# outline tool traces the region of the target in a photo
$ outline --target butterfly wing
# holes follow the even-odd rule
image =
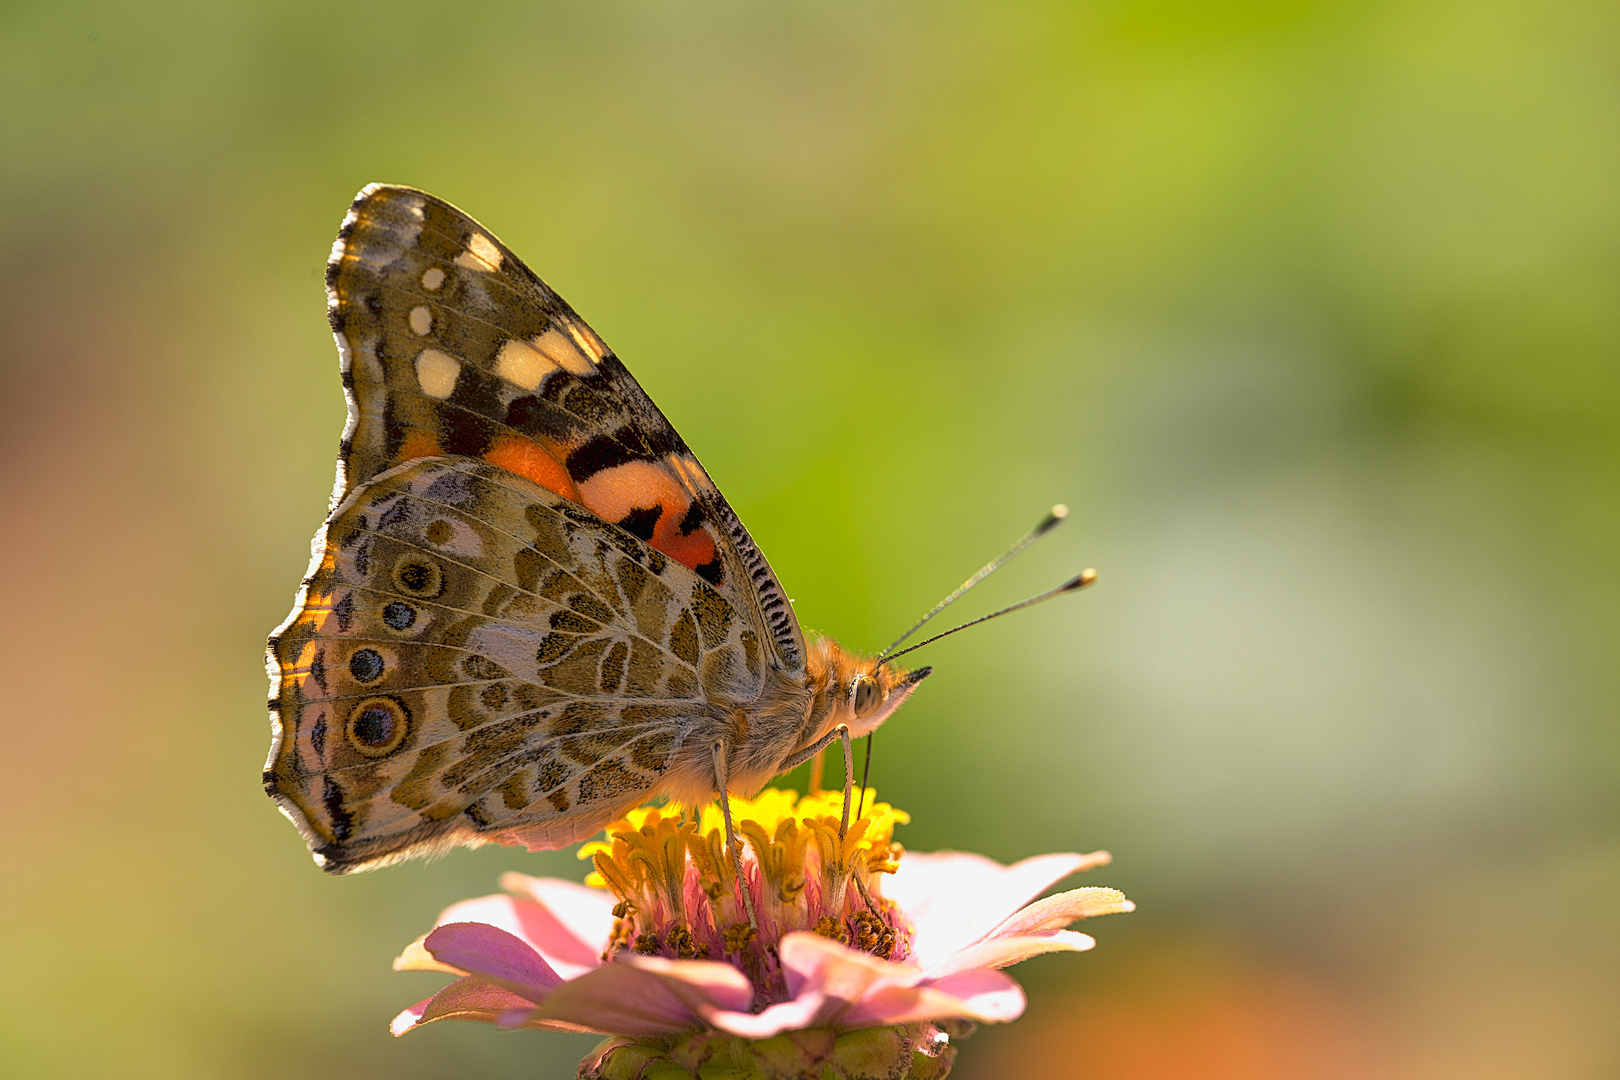
[[[653,793],[712,791],[709,747],[685,741],[696,725],[756,700],[767,677],[802,677],[806,656],[802,634],[770,567],[695,457],[619,361],[577,314],[483,227],[447,203],[412,189],[374,185],[360,192],[340,232],[328,269],[329,306],[349,408],[330,515],[315,539],[312,566],[290,617],[269,641],[274,737],[264,783],[330,871],[359,869],[461,844],[497,840],[550,849],[590,834]]]
[[[511,471],[475,458],[436,457],[406,463],[357,486],[338,506],[317,542],[318,561],[289,620],[270,641],[269,659],[276,737],[265,776],[266,787],[301,830],[324,869],[343,873],[464,844],[499,841],[552,849],[592,834],[656,791],[708,767],[708,747],[685,742],[718,689],[743,701],[757,695],[764,673],[764,643],[726,599],[697,573],[565,498]]]
[[[619,526],[704,578],[763,631],[775,668],[801,674],[806,654],[802,633],[770,565],[685,443],[605,344],[567,304],[482,226],[450,204],[414,189],[372,184],[359,194],[340,232],[328,269],[329,315],[339,347],[350,415],[341,446],[334,507],[359,484],[405,461],[446,454],[479,458],[515,473]]]

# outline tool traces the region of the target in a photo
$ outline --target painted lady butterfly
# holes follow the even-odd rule
[[[289,617],[268,641],[273,741],[263,783],[328,872],[353,872],[460,845],[499,842],[550,850],[590,835],[658,793],[692,805],[728,790],[750,793],[843,733],[858,737],[882,723],[927,675],[853,655],[826,638],[808,644],[768,562],[679,435],[600,337],[490,232],[448,203],[413,189],[372,184],[358,195],[339,233],[328,268],[329,311],[349,407],[330,514],[314,538],[312,563]]]

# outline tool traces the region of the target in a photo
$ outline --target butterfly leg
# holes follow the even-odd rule
[[[847,726],[839,725],[832,734],[841,738],[845,769],[845,782],[840,837],[841,842],[847,832],[850,814],[850,803],[853,791],[854,766],[850,732]],[[876,915],[877,909],[860,874],[856,873],[850,876],[868,910]],[[861,801],[864,806],[866,792],[863,785]]]
[[[729,801],[729,786],[724,744],[716,741],[712,748],[715,773],[719,791],[719,798],[726,834],[726,841],[739,889],[742,895],[750,926],[757,936],[759,928],[751,896],[743,872],[740,841],[733,825]]]
[[[819,759],[822,751],[836,739],[842,742],[845,770],[844,798],[840,832],[841,841],[848,829],[854,774],[851,738],[848,726],[840,724],[816,742],[798,752],[791,755],[778,766],[778,773],[786,772],[813,758]]]
[[[841,740],[845,769],[844,795],[839,840],[844,840],[848,830],[853,789],[854,769],[851,736],[848,726],[840,724],[825,736],[805,749],[792,755],[780,765],[779,771],[785,772],[814,757],[818,759],[824,749],[835,739]],[[851,878],[867,908],[876,914],[877,909],[861,877],[858,873]],[[865,802],[865,788],[862,793],[862,806]]]

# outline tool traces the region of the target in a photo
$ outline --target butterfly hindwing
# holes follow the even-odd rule
[[[756,698],[765,673],[760,636],[724,597],[697,573],[547,488],[487,461],[461,456],[418,459],[374,476],[348,493],[317,538],[317,561],[290,619],[271,640],[269,654],[276,735],[265,783],[330,870],[357,869],[463,843],[502,840],[552,848],[591,834],[707,753],[684,742],[707,704]]]
[[[779,670],[802,672],[806,655],[801,631],[767,561],[679,435],[609,349],[580,317],[486,229],[448,203],[414,189],[374,185],[361,192],[341,229],[328,270],[329,314],[339,345],[351,415],[342,441],[334,506],[365,481],[406,461],[442,455],[474,457],[505,468],[617,525],[700,576],[758,628]]]

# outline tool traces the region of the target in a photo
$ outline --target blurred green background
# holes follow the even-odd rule
[[[389,971],[389,959],[451,900],[490,891],[502,869],[580,876],[572,855],[483,850],[342,880],[324,877],[258,786],[268,740],[262,643],[288,609],[328,495],[343,410],[320,276],[353,192],[374,179],[426,187],[483,220],[594,323],[696,449],[778,569],[806,625],[875,649],[1060,499],[1072,523],[961,606],[983,612],[1096,565],[1094,590],[930,647],[937,674],[877,740],[874,783],[916,819],[899,837],[911,848],[963,847],[1002,857],[1109,847],[1117,861],[1088,882],[1126,888],[1140,911],[1095,924],[1098,951],[1025,964],[1027,1018],[967,1042],[958,1076],[1575,1078],[1620,1076],[1620,664],[1620,8],[1594,0],[989,3],[9,3],[0,6],[0,910],[0,1076],[140,1077],[566,1077],[590,1040],[446,1023],[394,1041],[386,1021],[443,980]]]

